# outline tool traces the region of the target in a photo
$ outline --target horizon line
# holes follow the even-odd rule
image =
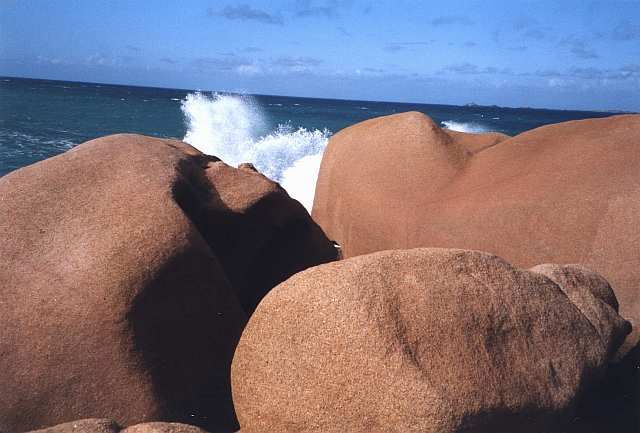
[[[361,102],[372,103],[387,103],[409,105],[423,105],[453,107],[465,107],[494,108],[520,110],[563,111],[598,113],[633,114],[640,114],[640,112],[614,109],[605,110],[601,109],[582,109],[560,108],[537,107],[531,106],[502,106],[494,104],[487,105],[481,104],[477,104],[472,101],[461,105],[453,104],[418,102],[412,102],[387,100],[349,99],[305,96],[274,94],[251,93],[238,91],[177,88],[170,87],[133,84],[101,82],[70,80],[66,80],[47,78],[22,76],[0,75],[0,80],[15,79],[75,83],[84,84],[113,86],[120,87],[130,87],[154,89],[183,91],[184,92],[203,92],[218,93],[234,95],[245,95],[261,97],[277,97],[301,99],[312,99],[330,101]]]

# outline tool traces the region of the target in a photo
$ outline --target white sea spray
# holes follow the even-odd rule
[[[298,199],[310,212],[312,204],[321,156],[330,135],[328,130],[310,130],[303,128],[295,128],[288,124],[280,124],[273,130],[265,134],[260,134],[265,128],[265,118],[258,104],[249,96],[239,95],[207,94],[196,92],[187,95],[181,105],[187,125],[187,130],[184,140],[206,154],[217,156],[228,164],[235,166],[244,162],[250,162],[265,175],[281,184],[293,198]]]

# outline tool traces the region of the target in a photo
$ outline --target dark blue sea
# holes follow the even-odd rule
[[[321,152],[331,134],[358,122],[374,117],[413,110],[425,113],[444,127],[460,131],[474,132],[497,131],[512,135],[547,124],[577,119],[609,116],[608,112],[567,111],[470,105],[462,106],[320,99],[257,95],[241,95],[185,90],[1,77],[0,82],[0,176],[22,167],[63,152],[82,142],[104,135],[123,132],[133,132],[153,136],[183,139],[206,153],[215,155],[229,163],[252,162],[264,173],[278,181],[304,203],[313,188],[303,184],[300,177],[318,168]]]

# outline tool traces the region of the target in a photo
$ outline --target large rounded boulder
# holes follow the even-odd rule
[[[519,270],[496,256],[474,251],[439,249],[413,249],[381,252],[314,267],[290,278],[270,292],[258,307],[244,331],[233,360],[232,385],[235,407],[243,433],[272,432],[374,433],[379,432],[535,432],[561,430],[570,422],[578,401],[603,375],[609,362],[631,326],[616,313],[616,297],[606,280],[583,267],[546,265],[533,270]]]
[[[335,249],[299,203],[289,197],[283,189],[247,165],[238,170],[183,143],[134,135],[115,135],[85,143],[64,154],[13,172],[0,179],[0,431],[23,431],[83,418],[111,418],[124,426],[145,421],[167,420],[194,423],[220,432],[237,428],[230,392],[229,373],[232,355],[248,315],[266,292],[298,270],[335,258]]]
[[[424,114],[412,112],[372,119],[342,130],[331,138],[322,159],[312,215],[330,238],[340,244],[345,258],[381,250],[423,247],[459,248],[489,251],[519,266],[530,267],[540,263],[580,263],[603,275],[616,289],[622,313],[636,325],[640,325],[640,226],[640,115],[625,115],[560,123],[531,130],[511,138],[494,134],[466,134],[443,130]],[[625,346],[630,349],[639,338],[636,330]]]

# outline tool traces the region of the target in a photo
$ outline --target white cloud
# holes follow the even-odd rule
[[[259,65],[253,64],[243,64],[238,66],[237,66],[235,70],[238,74],[248,76],[252,76],[262,74],[263,70],[262,69]]]

